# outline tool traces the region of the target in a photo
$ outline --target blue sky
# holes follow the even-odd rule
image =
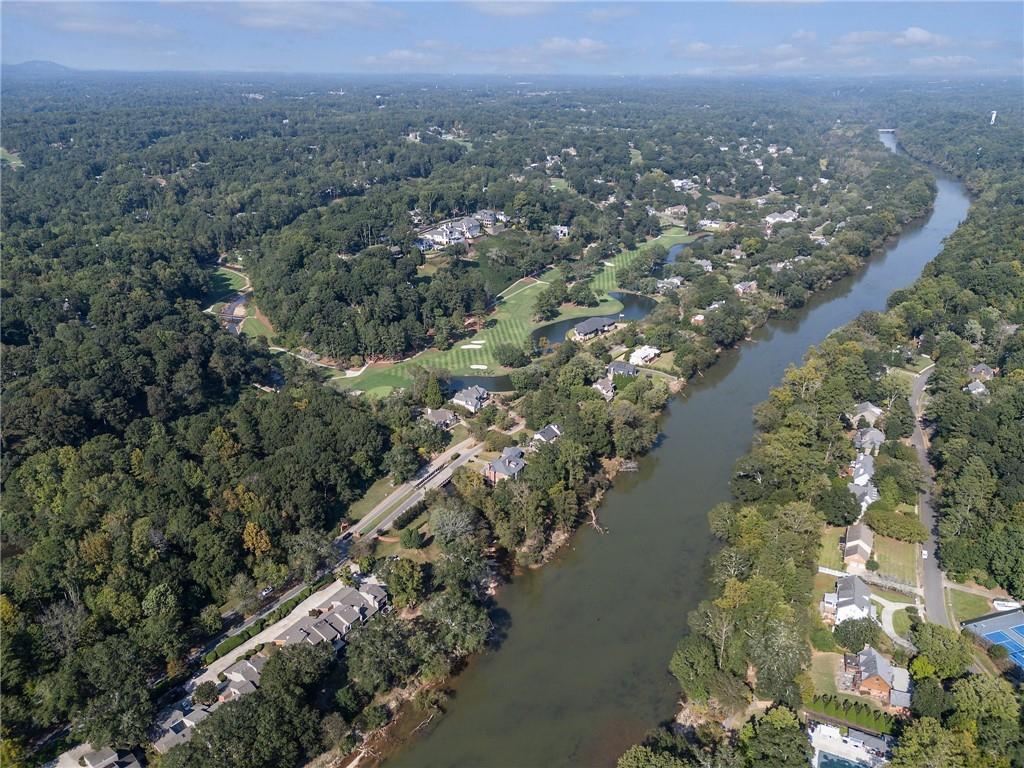
[[[758,75],[859,75],[902,74],[932,77],[1019,76],[1024,70],[1024,3],[1016,2],[786,2],[578,3],[510,2],[196,2],[153,0],[149,2],[2,2],[3,63],[42,59],[86,69],[373,73],[619,74]]]

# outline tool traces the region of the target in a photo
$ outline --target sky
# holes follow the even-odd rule
[[[912,75],[932,78],[1021,76],[1024,70],[1024,2],[732,2],[525,2],[521,0],[478,2],[189,2],[185,0],[152,0],[140,2],[5,2],[0,3],[3,64],[42,59],[82,69],[235,71],[304,73],[565,74],[732,76],[842,76]]]

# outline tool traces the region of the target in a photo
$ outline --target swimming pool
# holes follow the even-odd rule
[[[820,752],[817,764],[818,768],[869,768],[868,763],[856,762],[825,752]]]

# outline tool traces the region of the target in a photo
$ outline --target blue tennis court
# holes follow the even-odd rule
[[[1024,608],[1015,610],[991,614],[963,624],[964,628],[994,645],[1000,645],[1006,649],[1010,660],[1024,669],[1024,616]]]

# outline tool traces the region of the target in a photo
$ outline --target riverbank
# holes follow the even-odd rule
[[[968,201],[958,182],[940,177],[933,210],[926,223],[909,227],[884,253],[868,259],[867,268],[817,294],[788,317],[777,317],[750,335],[756,343],[725,351],[716,365],[688,384],[681,397],[670,402],[657,448],[640,462],[639,472],[621,475],[606,495],[599,514],[607,535],[583,526],[546,567],[521,575],[498,593],[498,609],[511,618],[500,652],[474,658],[453,685],[455,692],[447,716],[432,723],[432,734],[396,754],[390,763],[399,766],[505,766],[501,756],[515,753],[520,763],[553,765],[610,764],[671,708],[677,695],[664,666],[678,637],[686,630],[685,617],[706,592],[706,562],[717,546],[708,529],[706,510],[728,498],[732,463],[747,450],[754,432],[749,414],[789,364],[799,362],[805,350],[866,309],[882,309],[891,290],[910,285],[966,211]]]

